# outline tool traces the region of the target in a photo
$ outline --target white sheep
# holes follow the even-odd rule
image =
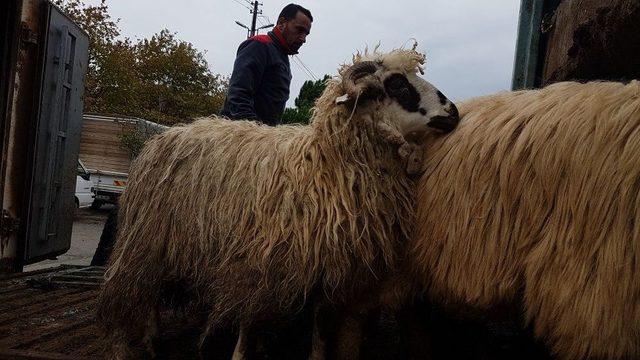
[[[375,52],[355,56],[353,65],[340,69],[341,78],[330,81],[318,102],[310,125],[269,127],[246,121],[231,121],[219,118],[201,119],[192,124],[173,128],[149,141],[132,167],[128,187],[121,199],[120,230],[98,303],[98,322],[106,338],[112,358],[133,356],[136,347],[148,347],[157,330],[157,309],[164,298],[174,296],[176,283],[211,310],[205,335],[220,327],[235,326],[246,327],[257,321],[275,319],[295,312],[314,288],[319,288],[324,297],[336,303],[348,301],[375,285],[378,278],[396,264],[396,248],[403,243],[413,224],[412,180],[406,174],[415,170],[420,160],[410,140],[421,138],[431,127],[450,132],[459,119],[455,106],[430,84],[417,76],[425,57],[412,50],[396,50],[385,54]]]
[[[417,233],[407,250],[409,265],[408,279],[416,280],[434,302],[466,304],[484,310],[522,297],[526,319],[532,325],[537,337],[546,341],[561,359],[605,358],[610,359],[637,359],[640,355],[640,82],[634,81],[627,84],[608,82],[560,83],[538,90],[502,93],[462,102],[460,127],[449,136],[425,144],[425,173],[420,181],[417,215]]]

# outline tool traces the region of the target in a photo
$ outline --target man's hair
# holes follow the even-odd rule
[[[294,19],[299,11],[301,12],[309,18],[311,22],[313,22],[313,18],[309,10],[299,5],[291,3],[285,6],[282,10],[277,19],[283,18],[288,21]]]

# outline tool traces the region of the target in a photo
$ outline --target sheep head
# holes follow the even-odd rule
[[[341,73],[343,94],[335,99],[336,104],[346,106],[356,110],[362,108],[376,112],[377,126],[378,130],[388,141],[399,145],[399,155],[408,161],[407,170],[414,169],[421,160],[418,144],[432,129],[446,133],[452,131],[458,125],[459,117],[457,107],[436,88],[417,74],[422,72],[425,56],[413,50],[396,50],[385,54],[375,53],[354,56],[353,65],[343,67]]]
[[[459,119],[458,111],[454,104],[448,99],[436,88],[428,82],[418,76],[417,72],[422,72],[422,65],[426,56],[413,50],[396,50],[386,54],[375,53],[355,56],[353,65],[343,67],[341,72],[343,95],[336,98],[336,104],[348,106],[365,106],[372,102],[380,103],[379,111],[384,111],[391,122],[391,126],[396,128],[403,136],[412,137],[418,137],[426,132],[430,128],[434,128],[444,132],[451,132],[456,126]]]

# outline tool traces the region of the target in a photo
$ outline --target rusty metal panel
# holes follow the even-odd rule
[[[40,83],[38,72],[41,55],[38,35],[42,31],[41,20],[43,0],[17,0],[3,3],[9,20],[13,25],[7,24],[12,41],[7,53],[3,53],[3,62],[7,64],[7,77],[2,79],[8,88],[4,94],[6,103],[2,129],[2,164],[0,178],[2,206],[2,216],[0,220],[0,271],[22,271],[24,246],[24,222],[26,185],[29,179],[28,168],[29,135],[34,112],[37,107],[37,90]]]
[[[521,0],[516,48],[512,81],[512,90],[519,90],[539,87],[541,83],[543,60],[544,54],[546,50],[548,39],[546,32],[555,10],[563,0]]]
[[[555,82],[571,80],[589,81],[594,80],[605,80],[622,81],[640,78],[640,0],[564,0],[554,13],[553,20],[549,25],[548,37],[549,41],[547,49],[542,54],[543,69],[541,87]]]
[[[37,120],[29,202],[30,206],[27,217],[25,263],[30,263],[66,252],[70,246],[76,169],[82,124],[82,97],[84,89],[84,78],[87,70],[88,38],[82,30],[54,7],[48,7],[47,32],[41,89]]]
[[[5,1],[0,3],[0,106],[0,143],[3,150],[0,159],[0,190],[4,189],[5,179],[5,168],[7,157],[6,148],[8,144],[7,137],[7,126],[10,121],[10,102],[13,86],[16,59],[17,55],[19,20],[20,20],[19,11],[21,4],[17,1]],[[7,226],[6,221],[12,219],[11,214],[3,208],[2,215],[0,219],[0,272],[13,270],[16,256],[13,254],[9,254],[9,247],[10,233],[7,231],[15,226]],[[4,191],[0,191],[0,204],[3,203]]]

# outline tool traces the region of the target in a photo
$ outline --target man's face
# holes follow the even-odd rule
[[[311,22],[309,18],[301,12],[299,10],[294,19],[286,20],[283,18],[279,18],[279,25],[281,28],[282,35],[291,50],[296,51],[306,42],[306,36],[309,35],[311,27]]]

